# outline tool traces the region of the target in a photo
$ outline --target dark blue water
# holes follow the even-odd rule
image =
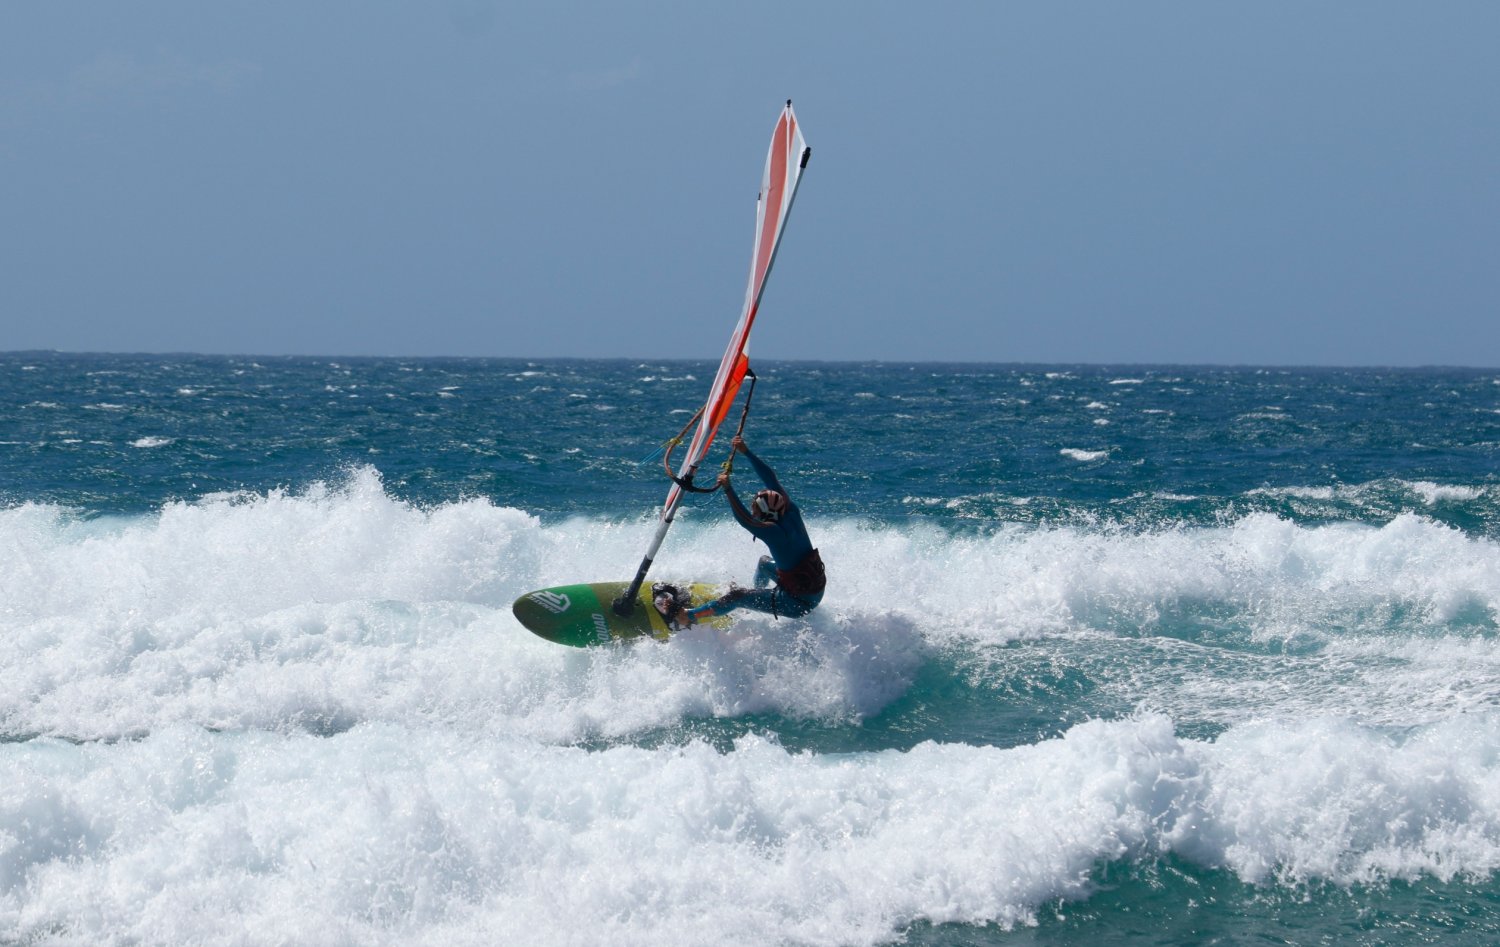
[[[1495,373],[1479,370],[1289,369],[772,363],[757,366],[761,381],[751,433],[829,514],[894,522],[914,514],[947,523],[969,520],[1041,521],[1059,516],[1102,516],[1123,521],[1212,521],[1226,513],[1266,510],[1299,520],[1346,517],[1372,521],[1412,508],[1410,482],[1468,485],[1500,483],[1500,392]],[[712,364],[614,361],[421,360],[36,355],[0,355],[9,428],[2,472],[13,500],[49,500],[104,512],[140,512],[214,491],[296,487],[364,463],[378,467],[396,496],[427,505],[474,494],[546,513],[616,515],[629,503],[657,504],[659,486],[638,463],[680,426],[712,376]],[[1421,505],[1422,513],[1461,517],[1454,525],[1492,529],[1487,513]],[[1334,498],[1266,494],[1287,489],[1336,492]],[[136,446],[143,437],[169,441],[151,452]]]
[[[1495,942],[1500,889],[1500,371],[762,363],[746,437],[797,495],[830,568],[827,602],[805,623],[749,616],[722,637],[700,630],[658,647],[580,652],[542,643],[514,624],[508,603],[529,588],[631,575],[667,485],[654,452],[698,406],[714,366],[699,362],[307,359],[6,353],[0,366],[0,941],[189,942],[307,940],[351,942],[1078,944]],[[758,552],[714,498],[692,500],[657,561],[662,576],[744,582]]]

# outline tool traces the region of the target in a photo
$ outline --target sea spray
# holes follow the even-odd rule
[[[751,440],[795,492],[830,571],[828,598],[805,622],[748,614],[724,634],[693,628],[669,644],[566,650],[528,634],[509,615],[516,594],[564,581],[626,579],[655,523],[661,471],[634,463],[670,432],[657,431],[713,366],[570,361],[232,359],[30,355],[0,374],[8,428],[0,467],[0,940],[46,942],[609,943],[1005,944],[1026,924],[1047,942],[1155,945],[1205,939],[1494,943],[1500,691],[1496,389],[1492,372],[762,364]],[[760,549],[711,497],[691,501],[656,566],[660,577],[748,582]]]

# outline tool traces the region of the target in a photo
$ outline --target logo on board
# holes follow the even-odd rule
[[[548,591],[540,591],[530,595],[529,598],[545,609],[554,614],[560,614],[568,609],[572,603],[567,595],[555,593]]]

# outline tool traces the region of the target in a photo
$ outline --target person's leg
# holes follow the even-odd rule
[[[822,590],[810,596],[801,597],[793,596],[778,588],[774,603],[774,612],[778,617],[797,618],[804,617],[816,608],[823,596]]]
[[[697,622],[741,608],[774,614],[776,610],[776,601],[779,590],[775,588],[751,589],[736,587],[721,597],[694,608],[688,609],[686,614],[690,621]]]
[[[761,556],[758,562],[753,581],[753,587],[757,589],[763,589],[772,587],[776,576],[776,565],[771,556]]]

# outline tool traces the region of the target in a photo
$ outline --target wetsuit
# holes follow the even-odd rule
[[[762,557],[756,569],[753,588],[732,587],[726,595],[686,612],[691,619],[724,613],[741,607],[780,616],[799,617],[814,609],[822,599],[826,582],[823,565],[817,550],[812,546],[798,506],[791,499],[771,468],[746,448],[744,453],[766,487],[787,496],[787,508],[776,522],[760,522],[746,509],[731,484],[725,483],[725,494],[736,520],[755,537],[766,543],[771,552],[771,557]]]

